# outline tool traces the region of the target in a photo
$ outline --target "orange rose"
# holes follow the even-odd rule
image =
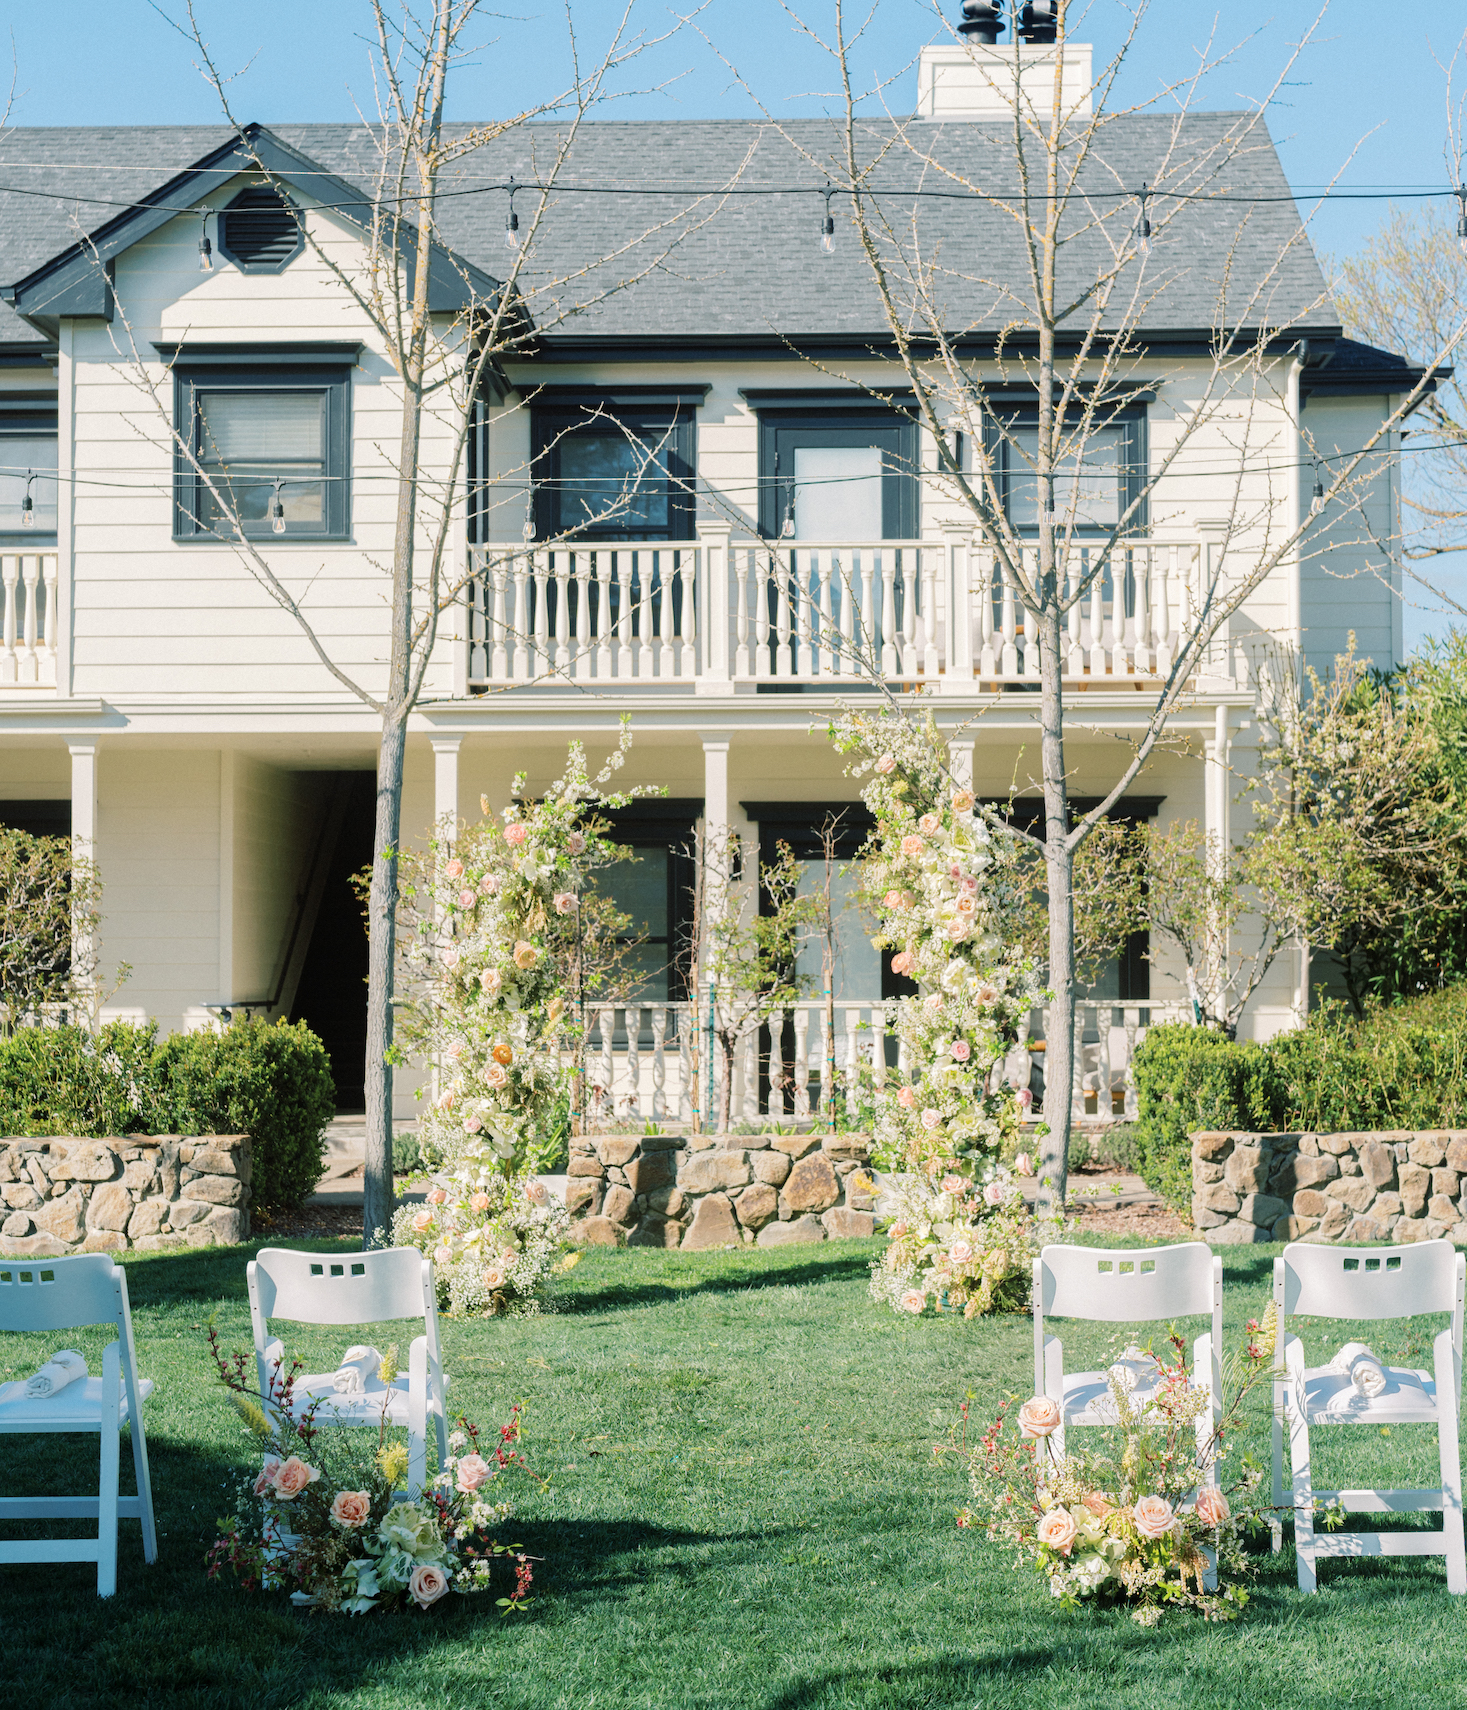
[[[364,1491],[339,1491],[333,1500],[329,1517],[344,1528],[353,1529],[364,1525],[370,1517],[370,1495]]]
[[[1065,1508],[1050,1509],[1043,1515],[1037,1527],[1038,1541],[1062,1554],[1068,1555],[1077,1531],[1076,1521]]]
[[[313,1468],[296,1456],[291,1456],[279,1466],[271,1482],[276,1497],[282,1501],[293,1501],[309,1484],[318,1481],[321,1475],[319,1469]]]
[[[494,1046],[491,1054],[495,1062],[507,1067],[513,1062],[513,1049],[506,1043],[499,1043]]]

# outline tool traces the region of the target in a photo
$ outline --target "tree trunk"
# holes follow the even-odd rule
[[[1049,1129],[1040,1146],[1040,1206],[1058,1210],[1065,1204],[1075,1048],[1073,852],[1068,843],[1067,783],[1064,762],[1061,664],[1062,616],[1057,599],[1047,602],[1041,629],[1041,742],[1046,834],[1046,866],[1048,903],[1049,984],[1053,992],[1045,1043],[1044,1121]]]
[[[377,1231],[389,1232],[393,1208],[392,1146],[393,1124],[393,1070],[389,1058],[393,1040],[393,986],[396,916],[396,853],[399,841],[403,765],[406,742],[406,713],[395,716],[390,712],[384,715],[378,766],[373,861],[369,892],[369,960],[365,1078],[366,1127],[364,1169],[363,1247],[375,1246]]]

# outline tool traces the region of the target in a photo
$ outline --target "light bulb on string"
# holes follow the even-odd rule
[[[1136,232],[1139,251],[1144,257],[1151,253],[1151,225],[1148,212],[1148,191],[1144,182],[1139,193],[1140,211]]]
[[[201,215],[201,229],[198,247],[199,259],[199,270],[205,273],[213,272],[212,249],[207,229],[208,211],[204,210]]]
[[[828,187],[823,193],[825,197],[825,209],[822,225],[821,247],[824,254],[834,253],[835,243],[835,225],[831,211],[831,197],[835,193],[833,187]]]
[[[282,536],[286,531],[286,523],[282,495],[282,481],[278,478],[274,483],[273,497],[270,510],[272,532]]]
[[[505,247],[513,252],[520,248],[519,222],[518,216],[514,208],[514,197],[519,187],[512,176],[507,186],[510,199],[504,234]]]
[[[791,495],[780,531],[782,539],[794,539],[796,531],[793,494]]]
[[[1463,253],[1467,255],[1467,184],[1461,184],[1455,193],[1459,200],[1459,218],[1457,224],[1457,234],[1459,245]]]
[[[24,528],[31,528],[35,526],[35,513],[32,492],[32,484],[34,480],[34,472],[28,472],[21,508],[21,523]]]
[[[1311,498],[1310,517],[1317,516],[1323,508],[1324,500],[1324,489],[1320,467],[1317,460],[1314,465],[1314,475]]]

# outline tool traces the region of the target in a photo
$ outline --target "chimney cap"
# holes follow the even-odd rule
[[[957,27],[959,35],[976,36],[979,42],[988,45],[995,45],[1006,24],[1002,0],[964,0],[962,8],[962,19]]]
[[[1024,0],[1018,19],[1017,27],[1019,35],[1027,42],[1034,44],[1052,43],[1056,40],[1058,23],[1058,0]]]

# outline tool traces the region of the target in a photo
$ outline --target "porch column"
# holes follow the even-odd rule
[[[459,757],[463,736],[435,736],[430,739],[434,755],[434,832],[452,841],[457,837],[459,822]]]
[[[703,732],[701,736],[704,758],[704,824],[705,846],[710,862],[710,876],[715,863],[721,870],[724,863],[729,829],[729,785],[728,772],[731,738],[729,732]],[[719,890],[726,882],[726,875],[720,871]]]
[[[701,737],[704,756],[704,822],[701,877],[702,929],[705,944],[710,926],[720,919],[726,906],[730,878],[728,762],[731,738],[729,732],[702,732]],[[713,1026],[710,1018],[714,1000],[714,983],[706,977],[701,983],[707,991],[694,990],[695,1036],[700,1039],[701,1085],[694,1094],[694,1105],[701,1109],[704,1129],[712,1132],[719,1107]]]
[[[1231,734],[1229,708],[1221,705],[1215,709],[1213,733],[1204,742],[1204,814],[1205,858],[1216,877],[1225,878],[1230,858],[1231,825],[1230,820],[1231,795],[1229,766]],[[1226,926],[1219,920],[1211,923],[1209,935],[1212,950],[1203,972],[1204,996],[1209,1002],[1219,995],[1226,974],[1229,945]]]
[[[730,633],[731,579],[730,569],[732,524],[714,518],[699,525],[699,545],[702,561],[702,610],[699,616],[703,655],[695,687],[698,693],[725,695],[733,691],[730,669],[731,642]]]
[[[974,686],[972,556],[973,530],[968,522],[945,522],[941,525],[946,561],[946,652],[943,688],[948,693],[971,693]]]
[[[71,763],[71,811],[73,860],[95,862],[97,834],[97,784],[98,744],[91,742],[68,744]],[[86,969],[94,958],[94,947],[82,921],[73,916],[73,962],[80,969]]]

